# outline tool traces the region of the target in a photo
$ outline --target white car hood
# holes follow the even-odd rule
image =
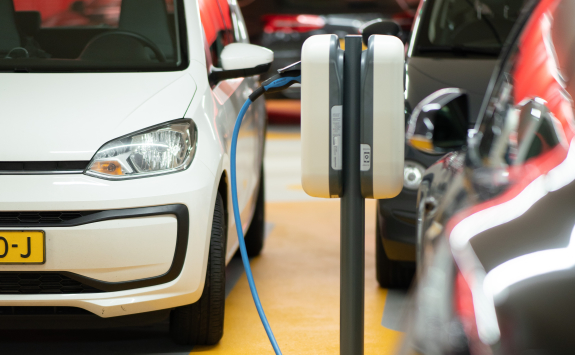
[[[163,72],[159,73],[142,73],[78,74],[36,74],[20,73],[0,74],[0,161],[89,161],[96,151],[106,142],[123,135],[160,123],[183,117],[195,93],[196,86],[192,78],[185,72]]]

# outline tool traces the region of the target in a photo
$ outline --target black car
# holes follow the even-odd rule
[[[473,130],[468,132],[468,123],[473,121],[468,105],[469,96],[461,89],[445,89],[424,100],[414,111],[406,137],[418,149],[446,155],[425,171],[418,195],[418,239],[420,266],[402,354],[573,354],[575,347],[575,193],[575,91],[573,51],[575,47],[575,2],[571,0],[542,0],[527,5],[510,36],[494,74]]]
[[[412,110],[422,99],[439,89],[450,87],[457,87],[466,89],[471,117],[476,117],[500,51],[518,15],[524,0],[426,0],[421,3],[417,12],[407,56],[405,81],[406,87],[406,123]],[[392,199],[378,201],[377,209],[376,242],[376,256],[377,278],[380,285],[385,288],[406,287],[410,284],[414,271],[416,235],[416,204],[417,192],[425,169],[436,161],[440,156],[433,153],[419,151],[406,144],[405,151],[404,188],[398,196]],[[468,124],[474,125],[473,118]]]

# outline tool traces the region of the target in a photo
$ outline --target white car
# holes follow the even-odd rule
[[[53,314],[57,326],[58,316],[85,313],[118,320],[137,319],[138,323],[170,317],[171,335],[178,344],[215,344],[222,337],[225,294],[225,267],[238,248],[230,195],[230,141],[237,114],[250,93],[258,86],[256,75],[266,71],[273,59],[272,51],[248,44],[245,24],[235,0],[130,0],[91,2],[91,8],[65,1],[0,0],[0,321],[14,321],[21,314]],[[254,103],[246,116],[238,143],[238,198],[249,254],[258,255],[264,243],[264,206],[262,164],[266,115],[263,99]],[[98,2],[108,10],[106,19],[93,11]],[[61,4],[72,3],[70,9]]]

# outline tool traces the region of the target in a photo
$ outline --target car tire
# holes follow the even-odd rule
[[[249,257],[254,257],[260,255],[264,245],[265,237],[265,184],[263,164],[262,164],[259,187],[258,188],[258,195],[255,209],[251,224],[245,236],[245,241],[247,253]]]
[[[178,307],[171,311],[170,318],[170,334],[174,342],[178,344],[195,345],[212,345],[217,344],[223,335],[225,300],[225,263],[227,238],[226,237],[226,223],[223,199],[218,192],[214,209],[208,261],[205,283],[202,295],[197,302],[189,305]]]
[[[379,284],[382,288],[394,289],[403,288],[409,288],[415,272],[412,262],[406,262],[390,260],[387,255],[383,243],[383,238],[380,227],[379,218],[376,218],[376,277]]]

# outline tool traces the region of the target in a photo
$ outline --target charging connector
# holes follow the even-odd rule
[[[301,62],[297,62],[279,70],[277,74],[263,82],[261,86],[252,93],[248,98],[253,102],[258,98],[265,93],[271,93],[278,92],[284,90],[292,85],[297,83],[301,83]]]
[[[261,86],[252,93],[241,108],[234,128],[231,145],[231,183],[232,203],[236,227],[240,248],[240,252],[252,296],[257,310],[263,325],[274,350],[277,355],[281,355],[281,351],[269,324],[260,301],[252,274],[245,244],[241,221],[237,195],[236,154],[236,150],[239,133],[243,119],[252,102],[266,92],[277,92],[285,89],[296,83],[301,83],[301,74],[300,61],[280,70],[279,69],[278,74],[263,82]]]

